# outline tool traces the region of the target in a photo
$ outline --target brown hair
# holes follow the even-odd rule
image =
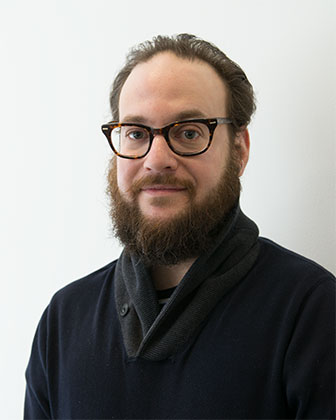
[[[253,88],[242,69],[234,62],[230,59],[216,46],[193,35],[187,34],[180,34],[173,36],[156,36],[151,41],[146,41],[131,49],[127,56],[125,65],[119,72],[114,81],[110,95],[110,105],[112,113],[112,118],[117,121],[119,120],[119,99],[122,88],[128,76],[137,64],[147,61],[159,53],[167,51],[173,52],[178,57],[188,59],[192,61],[198,59],[206,62],[214,68],[224,82],[228,90],[228,116],[233,122],[233,134],[235,134],[249,124],[252,115],[256,108]]]

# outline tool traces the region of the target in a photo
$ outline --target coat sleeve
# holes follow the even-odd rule
[[[47,338],[47,322],[48,308],[43,315],[38,326],[34,339],[30,358],[26,372],[26,392],[24,408],[24,419],[49,419],[51,418],[48,394],[48,376],[46,366],[47,354],[47,348],[46,344]]]
[[[310,290],[299,308],[296,322],[288,348],[284,365],[284,378],[287,397],[291,410],[291,418],[302,419],[335,419],[335,281],[329,277]]]

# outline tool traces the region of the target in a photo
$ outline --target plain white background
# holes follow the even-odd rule
[[[190,32],[213,42],[243,67],[256,90],[258,109],[250,128],[251,140],[250,162],[243,179],[242,209],[259,224],[261,234],[314,260],[335,273],[335,116],[336,73],[335,62],[335,0],[243,0],[171,1],[54,0],[28,1],[2,0],[0,4],[0,31],[1,53],[0,101],[1,261],[1,364],[0,417],[6,419],[21,419],[24,394],[24,374],[36,325],[52,294],[68,283],[89,273],[118,257],[121,249],[111,233],[105,189],[106,168],[111,152],[99,126],[109,120],[108,93],[113,79],[130,46],[158,34]]]

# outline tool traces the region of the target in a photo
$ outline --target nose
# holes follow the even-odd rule
[[[154,138],[149,153],[145,157],[144,166],[146,170],[157,172],[172,172],[176,170],[178,163],[178,157],[169,147],[166,140],[162,134],[157,134]]]

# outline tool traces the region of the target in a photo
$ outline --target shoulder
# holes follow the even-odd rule
[[[99,269],[82,278],[72,282],[61,289],[54,294],[49,305],[49,309],[51,310],[55,309],[65,311],[70,310],[72,313],[75,309],[86,308],[87,311],[99,301],[104,294],[109,294],[112,288],[115,268],[117,260],[114,261]]]
[[[263,271],[272,272],[275,277],[283,276],[303,279],[307,279],[311,278],[317,280],[324,280],[331,283],[335,283],[335,276],[330,272],[317,263],[278,244],[266,238],[260,237],[258,241],[260,245],[260,252],[257,264]]]
[[[336,284],[334,275],[324,268],[315,262],[305,257],[285,248],[266,238],[259,238],[258,240],[260,247],[259,255],[255,264],[248,276],[248,283],[254,290],[258,290],[261,295],[269,296],[273,300],[278,297],[285,307],[291,302],[295,302],[294,306],[312,297],[320,296],[322,300],[327,300],[333,308],[334,306],[334,297]]]
[[[293,336],[299,333],[311,338],[314,330],[315,337],[319,337],[319,330],[324,331],[328,336],[333,334],[335,330],[335,276],[315,262],[283,247],[265,238],[259,238],[260,251],[256,263],[248,275],[241,283],[241,292],[239,302],[243,302],[249,313],[259,313],[263,323],[273,329],[275,324],[279,335],[284,337],[284,349]],[[335,341],[333,336],[331,341]]]

